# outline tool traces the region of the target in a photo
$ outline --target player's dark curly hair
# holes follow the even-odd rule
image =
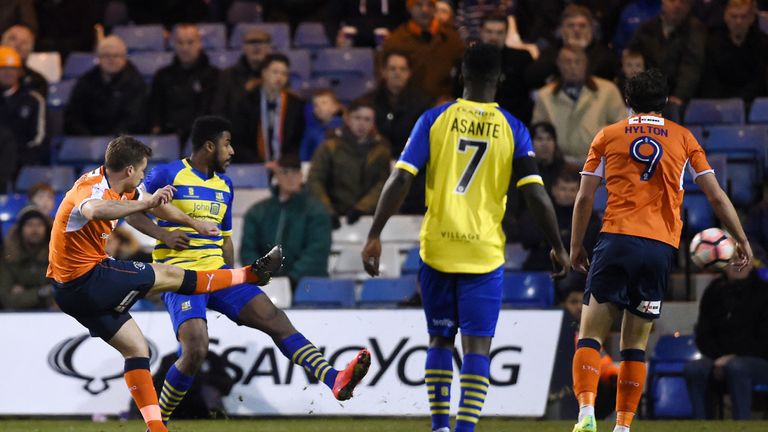
[[[625,93],[629,106],[635,113],[650,112],[661,112],[664,108],[667,102],[668,88],[667,79],[661,71],[655,68],[651,68],[627,80],[625,87]]]
[[[462,65],[462,74],[465,82],[470,82],[480,83],[486,81],[495,82],[499,77],[501,70],[501,56],[499,48],[494,45],[481,43],[477,43],[467,48],[464,55]]]
[[[232,129],[232,125],[230,121],[221,116],[199,116],[193,123],[190,136],[193,152],[195,152],[202,148],[207,141],[215,142],[220,138],[222,133],[226,131],[231,133]]]

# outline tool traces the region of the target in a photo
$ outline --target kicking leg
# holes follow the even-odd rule
[[[455,432],[473,432],[479,419],[487,394],[490,383],[490,362],[489,355],[492,337],[462,336],[462,342],[464,353],[460,377],[461,395],[455,428]]]
[[[429,348],[427,354],[425,369],[425,382],[427,386],[432,424],[432,430],[436,432],[450,432],[450,397],[453,372],[453,356],[455,341],[455,337],[437,336],[431,336]]]
[[[256,296],[243,307],[238,318],[242,324],[264,332],[270,336],[283,354],[296,364],[303,367],[314,376],[328,386],[338,400],[346,400],[352,397],[352,393],[355,387],[367,373],[370,363],[370,354],[367,349],[361,350],[344,370],[339,371],[333,368],[318,349],[300,333],[296,330],[285,313],[274,305],[266,295],[262,294]]]
[[[601,361],[600,353],[602,344],[619,312],[618,307],[608,302],[598,303],[594,296],[589,296],[589,304],[583,306],[578,342],[572,365],[573,389],[579,403],[580,408],[578,420],[574,432],[588,432],[596,430],[594,415],[594,407],[600,375]]]
[[[637,409],[643,390],[646,379],[645,351],[653,323],[651,319],[640,317],[625,310],[622,324],[620,350],[621,348],[621,361],[618,379],[616,406],[617,417],[614,432],[629,432],[631,424]]]
[[[272,277],[282,266],[282,250],[280,246],[276,246],[264,256],[258,259],[250,266],[234,269],[224,269],[200,271],[186,270],[171,265],[153,264],[151,266],[155,274],[155,282],[147,295],[165,292],[176,292],[187,295],[200,294],[207,294],[244,283],[251,283],[261,285],[267,285]]]
[[[183,322],[178,328],[178,336],[182,349],[181,357],[174,363],[166,374],[159,400],[163,422],[167,424],[173,412],[181,402],[193,383],[195,375],[205,360],[208,352],[208,334],[206,321],[197,317]]]
[[[125,359],[125,372],[124,376],[130,392],[146,423],[150,432],[168,432],[161,419],[161,414],[149,367],[149,350],[145,338],[133,319],[129,319],[108,342],[112,346],[120,352]]]

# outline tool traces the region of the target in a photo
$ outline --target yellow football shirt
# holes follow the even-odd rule
[[[157,225],[167,230],[183,230],[191,240],[189,248],[181,251],[175,250],[158,240],[152,254],[154,263],[172,264],[190,270],[207,270],[220,268],[225,265],[222,248],[224,237],[231,236],[232,231],[232,218],[231,209],[233,197],[233,187],[230,179],[226,176],[214,173],[209,177],[195,169],[184,159],[156,167],[145,180],[144,185],[147,192],[152,193],[166,185],[173,185],[176,189],[171,204],[193,218],[218,224],[220,231],[219,236],[204,236],[188,227],[160,219]]]
[[[513,160],[534,157],[530,135],[522,123],[495,103],[481,103],[459,99],[425,112],[416,123],[396,167],[407,171],[414,175],[426,167],[426,204],[428,209],[421,229],[420,240],[420,254],[423,261],[436,270],[448,273],[478,274],[491,272],[503,264],[505,237],[501,224],[506,208],[506,195],[513,176]],[[540,176],[534,169],[524,173],[515,173],[516,187],[532,183],[544,184]]]

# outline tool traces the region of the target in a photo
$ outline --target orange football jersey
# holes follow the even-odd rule
[[[682,228],[681,209],[684,194],[683,185],[684,169],[688,167],[694,178],[707,173],[713,173],[702,148],[689,130],[671,121],[658,116],[641,114],[603,128],[596,136],[591,146],[582,174],[598,176],[605,179],[608,196],[607,206],[603,222],[602,232],[631,235],[660,241],[678,247]]]
[[[65,197],[57,211],[52,230],[49,251],[49,265],[46,276],[58,282],[63,283],[76,279],[89,271],[100,262],[108,258],[105,248],[107,240],[117,223],[117,220],[88,220],[81,213],[82,205],[91,200],[129,200],[137,198],[138,190],[130,193],[119,194],[111,190],[103,166],[80,177]]]

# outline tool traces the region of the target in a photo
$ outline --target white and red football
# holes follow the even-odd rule
[[[702,269],[721,269],[725,267],[733,256],[735,251],[735,244],[726,232],[718,228],[709,228],[696,234],[691,242],[690,247],[691,259],[695,265]]]

